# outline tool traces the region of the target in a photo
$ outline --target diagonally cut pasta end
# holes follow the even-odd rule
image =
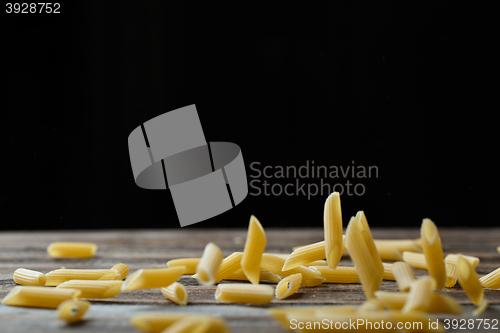
[[[134,283],[143,272],[143,269],[139,269],[131,275],[130,276],[127,280],[125,280],[121,287],[121,291],[128,291],[130,286]]]
[[[14,304],[10,301],[20,292],[21,288],[20,286],[16,286],[3,298],[1,303],[6,305],[10,305]]]
[[[430,245],[434,244],[435,241],[438,234],[437,228],[435,224],[430,219],[426,218],[423,221],[421,228],[421,234],[423,239],[426,243]]]

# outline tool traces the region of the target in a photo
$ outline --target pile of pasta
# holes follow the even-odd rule
[[[290,330],[290,322],[293,318],[297,324],[327,321],[341,323],[360,319],[390,322],[422,322],[424,329],[434,314],[460,315],[465,311],[455,300],[439,291],[459,284],[476,307],[473,314],[478,315],[487,308],[488,302],[484,296],[484,288],[500,289],[500,268],[480,278],[475,269],[479,262],[478,257],[456,254],[444,256],[438,229],[434,222],[427,218],[422,221],[420,239],[385,240],[373,238],[364,212],[360,211],[350,219],[344,236],[339,193],[334,192],[327,198],[324,208],[324,241],[294,248],[292,254],[265,253],[267,240],[264,228],[255,216],[251,216],[243,252],[235,252],[225,257],[219,247],[211,242],[206,245],[201,258],[182,258],[170,260],[164,268],[140,269],[128,276],[129,268],[121,262],[108,269],[59,269],[46,274],[22,268],[15,271],[14,280],[18,285],[1,302],[7,305],[51,308],[58,309],[58,317],[70,323],[80,321],[90,306],[88,299],[115,297],[122,292],[144,289],[158,288],[167,299],[181,306],[188,304],[188,292],[179,280],[182,275],[190,275],[204,286],[217,285],[214,297],[218,302],[246,303],[276,303],[296,293],[302,287],[313,287],[325,283],[361,283],[366,299],[360,306],[271,307],[268,313],[285,328]],[[226,323],[220,317],[189,313],[147,313],[131,317],[131,324],[139,330],[150,333],[197,332],[230,332]],[[73,244],[62,243],[49,245],[48,252],[53,256],[91,257],[97,249],[95,245],[84,243]],[[396,281],[399,292],[379,291],[383,279]],[[354,266],[339,266],[342,257],[348,255]],[[416,277],[414,269],[427,270],[428,275]],[[227,280],[236,280],[240,282],[222,283]],[[443,331],[442,326],[430,331]]]

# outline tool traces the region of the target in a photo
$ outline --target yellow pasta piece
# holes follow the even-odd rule
[[[123,281],[86,280],[71,280],[60,284],[55,288],[63,288],[76,289],[81,291],[79,298],[111,298],[117,296],[121,291]]]
[[[62,289],[28,286],[16,286],[2,299],[2,304],[14,306],[34,307],[55,309],[65,300],[77,298],[81,292],[75,289]]]
[[[449,264],[458,265],[458,256],[460,255],[471,264],[472,268],[476,268],[478,265],[480,261],[480,259],[479,258],[474,256],[470,256],[458,254],[448,254],[444,259],[446,264]]]
[[[427,218],[423,220],[421,228],[421,236],[425,258],[427,264],[429,275],[435,279],[436,283],[436,289],[439,290],[444,288],[446,283],[446,273],[443,252],[441,242],[438,230],[435,224],[431,220]]]
[[[325,259],[325,240],[320,242],[314,243],[309,245],[303,246],[294,251],[287,257],[284,265],[282,269],[284,271],[298,267],[314,261],[319,260]]]
[[[299,288],[301,284],[302,279],[302,275],[299,273],[291,275],[290,275],[281,280],[278,284],[275,291],[276,297],[278,299],[284,299],[290,296],[296,292]]]
[[[497,248],[497,252],[499,252],[500,254],[500,246],[498,247]]]
[[[377,246],[377,250],[380,256],[381,260],[401,261],[402,260],[402,253],[396,248],[389,246],[379,246],[381,245]]]
[[[215,284],[216,280],[217,273],[222,262],[224,258],[221,250],[218,246],[211,242],[206,245],[202,257],[196,269],[196,273],[198,282],[203,285],[208,286]]]
[[[427,310],[429,313],[442,314],[450,314],[459,315],[465,312],[463,309],[455,300],[450,297],[446,295],[435,293],[431,295],[431,299]]]
[[[321,284],[325,279],[321,274],[313,269],[314,266],[308,267],[302,266],[292,269],[286,271],[282,271],[285,260],[273,255],[267,254],[262,254],[261,267],[271,272],[272,273],[282,277],[286,277],[290,275],[298,273],[302,274],[302,286],[315,286]]]
[[[188,293],[185,287],[185,286],[180,283],[176,282],[175,282],[170,285],[170,286],[162,288],[161,289],[162,294],[169,300],[179,305],[186,305],[188,302]]]
[[[15,282],[20,285],[31,286],[44,286],[45,284],[46,279],[44,274],[43,273],[32,270],[22,268],[18,268],[14,273],[13,278],[14,282]]]
[[[340,197],[339,192],[333,192],[327,199],[324,206],[324,231],[325,247],[324,245],[325,256],[313,260],[324,259],[325,257],[329,268],[334,269],[336,268],[341,259],[343,248],[342,219]]]
[[[58,312],[58,318],[70,324],[75,323],[81,321],[83,317],[86,313],[90,307],[90,302],[82,300],[70,299],[72,300],[67,300],[61,303],[57,308]]]
[[[95,243],[71,242],[53,242],[47,247],[47,251],[50,256],[54,258],[93,258],[97,251],[98,247]]]
[[[186,267],[184,274],[195,274],[196,272],[196,268],[199,263],[201,259],[202,258],[178,258],[180,259],[175,259],[167,261],[167,267],[171,267],[182,266]]]
[[[424,254],[422,253],[417,253],[404,251],[402,255],[403,256],[403,260],[409,264],[414,268],[426,270],[428,269],[427,262]]]
[[[190,316],[182,318],[175,322],[163,331],[162,333],[206,333],[211,325],[210,319],[203,316],[198,317]]]
[[[56,286],[66,281],[73,280],[98,280],[106,276],[110,278],[116,276],[116,271],[107,269],[58,269],[45,274],[46,281],[44,286]]]
[[[241,270],[241,264],[242,252],[235,252],[223,259],[220,265],[215,279],[215,283],[216,283],[237,271]],[[199,275],[195,274],[191,277],[197,279]],[[239,280],[247,280],[246,275],[243,279]]]
[[[412,283],[416,279],[412,268],[407,262],[399,261],[392,264],[391,270],[396,280],[398,287],[400,291],[405,292],[409,290]]]
[[[113,276],[112,280],[124,280],[127,276],[129,272],[129,269],[127,265],[122,263],[118,263],[111,268],[111,270],[116,272],[114,278]]]
[[[282,279],[278,276],[264,269],[260,269],[260,281],[265,281],[280,282]],[[233,280],[248,281],[248,279],[242,269],[240,269],[228,275],[223,279],[227,280]]]
[[[346,246],[353,262],[356,267],[360,281],[362,285],[365,295],[369,299],[374,298],[374,292],[379,289],[381,283],[383,278],[384,268],[379,255],[374,245],[372,236],[365,218],[364,217],[364,213],[360,211],[357,213],[356,217],[351,218],[346,231]]]
[[[374,239],[375,246],[380,252],[380,248],[393,248],[397,250],[401,253],[405,251],[412,252],[417,252],[422,253],[423,251],[420,239]]]
[[[327,266],[320,266],[316,268],[326,280],[323,282],[334,283],[359,283],[360,281],[357,271],[356,267],[347,267],[339,266],[335,269],[331,269]]]
[[[241,266],[249,281],[254,284],[258,284],[259,282],[261,260],[267,241],[263,227],[256,217],[252,215],[250,220],[247,237],[241,261]]]
[[[122,285],[122,291],[127,291],[143,289],[160,288],[166,287],[175,282],[183,275],[184,270],[184,266],[178,266],[176,267],[167,268],[147,269],[140,269],[135,272],[129,277],[125,281]]]
[[[500,268],[498,268],[493,271],[485,275],[479,279],[479,280],[483,287],[493,289],[500,289]]]
[[[380,301],[383,305],[392,310],[401,310],[405,304],[408,297],[408,292],[395,292],[379,291],[374,292],[376,299]]]
[[[193,314],[183,313],[168,313],[162,312],[160,313],[148,313],[140,314],[133,316],[130,320],[131,325],[135,327],[139,331],[147,333],[159,333],[163,331],[175,322],[183,318],[193,316]]]
[[[475,316],[479,316],[481,314],[488,308],[489,304],[489,303],[487,299],[483,299],[482,303],[471,313]]]
[[[475,270],[469,262],[461,256],[459,256],[457,268],[458,272],[458,280],[460,285],[467,295],[476,306],[480,305],[483,301],[484,296],[484,292],[483,287],[480,282],[477,274]]]
[[[445,268],[446,274],[446,288],[450,288],[454,287],[456,283],[458,278],[458,274],[457,267],[455,264],[446,264]]]
[[[268,285],[248,284],[232,283],[234,284],[219,284],[216,289],[215,296],[216,300],[221,301],[227,302],[244,303],[269,303],[273,299],[274,293],[274,288]]]
[[[434,278],[429,276],[424,276],[412,282],[408,296],[405,304],[402,309],[402,312],[406,312],[419,311],[426,312],[429,306],[432,294],[435,287],[436,283]]]
[[[392,272],[391,268],[392,264],[388,263],[383,263],[384,272],[383,275],[383,279],[386,280],[390,280],[394,281],[396,280],[393,273]]]

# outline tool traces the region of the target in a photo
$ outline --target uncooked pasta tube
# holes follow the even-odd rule
[[[391,268],[392,264],[388,263],[383,263],[384,272],[383,275],[383,279],[386,280],[390,280],[395,281],[395,278]]]
[[[287,257],[284,265],[282,269],[284,271],[298,267],[314,261],[319,260],[325,259],[325,241],[321,241],[316,243],[300,247],[294,251]]]
[[[199,263],[201,259],[202,258],[178,258],[180,259],[175,259],[167,261],[167,267],[184,266],[186,267],[186,272],[185,270],[184,274],[195,274],[196,272],[196,268]]]
[[[340,197],[339,192],[333,192],[326,200],[324,208],[324,231],[325,245],[324,249],[325,253],[325,257],[316,259],[314,260],[322,259],[326,257],[328,266],[330,269],[335,269],[340,261],[342,255],[343,247],[342,220]]]
[[[322,267],[321,265],[316,268],[326,280],[323,282],[334,283],[359,283],[360,281],[356,267],[347,267],[339,266],[335,269],[331,269],[327,266]]]
[[[281,271],[285,261],[285,260],[273,255],[267,254],[262,254],[261,267],[279,276],[284,277],[294,274],[299,273],[302,275],[302,286],[315,286],[321,284],[325,279],[319,272],[313,269],[313,266],[310,267],[300,266],[296,268],[285,271]]]
[[[83,317],[86,313],[90,307],[90,302],[82,300],[70,299],[72,300],[67,300],[61,303],[57,308],[58,312],[58,318],[70,324],[75,323],[81,321]]]
[[[436,284],[434,278],[428,276],[424,276],[414,281],[411,285],[408,297],[402,310],[402,312],[408,312],[419,311],[426,312],[429,306],[432,294]]]
[[[280,282],[282,279],[278,276],[277,275],[272,273],[267,270],[261,268],[260,271],[260,281],[265,281]],[[244,273],[242,269],[240,269],[235,272],[228,275],[223,279],[228,280],[233,280],[248,281],[247,277]]]
[[[215,284],[217,272],[223,260],[223,256],[222,252],[218,246],[213,243],[208,243],[206,246],[201,259],[197,266],[196,273],[198,282],[203,285],[209,286]]]
[[[486,288],[496,289],[500,289],[500,268],[497,268],[497,269],[485,275],[479,279],[480,283]]]
[[[451,288],[454,287],[457,281],[458,277],[458,273],[457,266],[453,264],[446,264],[445,271],[446,269],[446,286],[447,288]]]
[[[43,273],[27,269],[22,268],[18,268],[14,273],[13,278],[14,282],[15,282],[20,285],[31,286],[44,286],[46,281],[45,275]]]
[[[402,255],[404,261],[411,265],[414,268],[427,270],[428,268],[426,259],[424,254],[422,253],[417,253],[404,251]]]
[[[188,293],[185,287],[185,286],[180,283],[176,282],[175,282],[170,285],[170,286],[162,288],[161,289],[162,294],[169,300],[179,305],[186,305],[188,302]]]
[[[47,251],[50,256],[56,258],[92,258],[95,254],[98,248],[96,244],[91,243],[75,242],[54,242],[48,245]]]
[[[412,268],[407,262],[399,261],[392,264],[391,270],[396,280],[398,287],[400,291],[405,292],[409,290],[412,283],[416,279]]]
[[[269,303],[273,299],[274,293],[274,288],[268,285],[243,284],[237,283],[230,284],[218,284],[215,295],[216,300],[221,301],[227,302],[244,303]]]
[[[107,279],[113,279],[116,275],[116,271],[107,269],[58,269],[45,274],[45,280],[46,278],[45,286],[56,286],[66,281],[73,280],[97,280],[106,278]]]
[[[267,242],[265,232],[261,224],[253,214],[250,220],[247,237],[241,261],[241,267],[251,283],[258,284],[259,282],[261,259]]]
[[[6,295],[2,301],[2,304],[16,306],[35,307],[56,309],[64,300],[77,298],[81,292],[76,289],[63,289],[29,286],[16,286]]]
[[[483,302],[484,296],[484,292],[483,287],[480,282],[478,276],[476,272],[472,266],[467,260],[460,256],[459,255],[457,268],[458,272],[458,280],[462,288],[474,304],[478,306]]]
[[[439,233],[435,224],[429,219],[424,219],[421,228],[421,236],[424,253],[428,268],[429,275],[435,279],[436,283],[436,289],[439,290],[444,288],[446,284],[446,274],[444,258]]]
[[[176,267],[167,268],[147,269],[140,269],[132,274],[122,285],[122,291],[127,291],[143,289],[159,288],[166,287],[175,282],[183,275],[184,270],[184,266],[178,266]]]
[[[275,291],[276,297],[278,299],[283,299],[288,297],[295,293],[299,288],[301,284],[302,277],[303,276],[299,273],[291,275],[290,275],[281,280],[278,284]]]
[[[76,289],[81,291],[79,298],[111,298],[116,296],[120,294],[123,281],[113,280],[115,281],[93,280],[70,280],[58,285],[55,289],[63,288]]]
[[[445,263],[450,264],[458,265],[458,256],[460,255],[471,264],[472,268],[476,268],[478,265],[480,261],[479,258],[478,258],[474,256],[470,256],[458,254],[448,254],[445,258]]]

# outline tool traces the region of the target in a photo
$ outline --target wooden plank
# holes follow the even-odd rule
[[[46,272],[59,268],[109,268],[120,261],[126,263],[132,271],[141,268],[165,267],[167,261],[174,258],[201,256],[205,245],[210,241],[217,243],[226,255],[243,249],[246,230],[235,229],[225,230],[176,229],[172,230],[68,231],[0,232],[0,299],[15,285],[12,279],[13,272],[20,267]],[[275,300],[266,305],[225,304],[214,300],[215,286],[207,287],[201,286],[189,276],[183,276],[180,280],[188,290],[190,301],[188,307],[180,307],[166,300],[158,290],[144,290],[123,293],[112,299],[92,300],[92,311],[88,315],[89,320],[78,326],[69,328],[54,320],[54,310],[34,309],[0,306],[0,318],[14,332],[23,332],[35,326],[39,332],[87,332],[91,331],[108,332],[135,332],[128,323],[128,318],[139,311],[182,311],[221,314],[230,324],[234,332],[286,332],[266,314],[266,308],[274,306],[299,306],[361,304],[365,298],[360,284],[325,284],[309,288],[300,288],[297,294],[285,300]],[[443,229],[440,232],[445,253],[460,253],[478,256],[481,260],[477,270],[480,275],[485,274],[500,266],[500,254],[495,250],[500,244],[500,229]],[[321,228],[311,229],[265,229],[268,240],[266,252],[290,253],[294,246],[309,244],[322,240],[323,232]],[[53,241],[86,241],[98,243],[99,249],[95,258],[83,260],[75,259],[52,259],[46,252],[46,246]],[[374,237],[386,239],[419,238],[419,229],[372,229]],[[459,285],[453,288],[441,291],[471,309],[471,303]],[[500,304],[500,290],[484,290],[491,304]],[[394,281],[383,281],[381,290],[396,291],[397,287]],[[493,306],[486,315],[494,319],[500,317],[497,307]],[[341,265],[353,265],[349,258],[341,260]],[[426,275],[426,271],[416,269],[416,275]]]

